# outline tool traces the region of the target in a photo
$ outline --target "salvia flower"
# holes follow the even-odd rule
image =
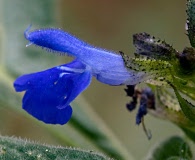
[[[64,124],[68,122],[71,117],[72,113],[72,109],[70,103],[83,91],[87,88],[90,83],[93,75],[99,81],[106,84],[111,85],[127,85],[131,84],[132,85],[136,84],[134,72],[127,71],[122,58],[121,55],[100,48],[94,47],[88,44],[68,33],[60,29],[44,29],[29,31],[30,27],[24,33],[25,37],[29,42],[28,46],[32,44],[46,49],[47,50],[53,51],[53,53],[59,52],[62,55],[69,55],[75,57],[73,61],[67,64],[65,64],[43,71],[35,73],[23,75],[16,79],[14,83],[15,91],[20,92],[25,91],[22,104],[23,109],[36,118],[41,121],[52,124]],[[140,75],[137,74],[139,78]],[[134,79],[131,78],[134,76]]]

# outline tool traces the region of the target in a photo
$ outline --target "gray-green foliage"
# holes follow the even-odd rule
[[[30,142],[26,140],[24,140],[13,138],[4,137],[0,136],[0,159],[5,160],[107,160],[111,159],[101,154],[99,154],[93,151],[85,151],[80,149],[72,148],[57,147],[51,146],[42,145],[35,143]]]

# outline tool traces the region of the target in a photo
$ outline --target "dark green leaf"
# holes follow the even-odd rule
[[[187,0],[187,11],[186,9],[187,14],[188,18],[187,16],[187,21],[186,26],[187,24],[186,28],[187,26],[186,31],[187,29],[189,39],[192,47],[195,47],[195,1],[193,0]]]
[[[186,117],[192,121],[195,122],[195,106],[182,97],[181,96],[177,89],[174,85],[171,84],[172,88],[173,88],[179,102],[181,108]]]
[[[190,128],[187,126],[180,126],[180,127],[189,138],[195,143],[195,129],[194,125],[192,126],[190,126]]]
[[[188,144],[180,137],[175,136],[170,138],[169,139],[162,143],[156,148],[151,152],[153,153],[149,156],[148,160],[191,160],[192,158],[192,153]]]

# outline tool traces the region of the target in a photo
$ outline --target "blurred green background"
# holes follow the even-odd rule
[[[186,1],[172,1],[166,0],[162,1],[150,0],[142,0],[138,1],[134,0],[96,0],[92,1],[88,0],[83,1],[53,0],[48,0],[51,5],[45,5],[45,1],[33,0],[0,0],[0,48],[1,54],[0,65],[4,67],[11,77],[16,77],[22,74],[39,71],[48,68],[64,63],[72,59],[69,57],[60,57],[49,54],[39,48],[33,47],[24,48],[27,42],[23,37],[23,32],[31,23],[33,29],[39,28],[52,27],[61,28],[73,34],[91,44],[117,52],[121,50],[128,55],[133,55],[135,49],[132,43],[132,34],[139,32],[146,32],[162,39],[171,44],[178,50],[182,50],[185,46],[189,46],[189,42],[185,31],[186,11]],[[179,128],[165,120],[160,120],[147,115],[145,121],[147,128],[151,130],[153,137],[149,142],[142,129],[142,126],[135,126],[135,112],[129,113],[125,106],[130,100],[126,95],[124,91],[125,86],[117,87],[111,87],[100,83],[94,79],[91,84],[79,97],[83,97],[92,108],[110,128],[135,159],[143,159],[153,145],[172,135],[184,135]],[[0,134],[25,138],[48,144],[63,145],[60,141],[54,139],[52,134],[38,124],[42,124],[23,111],[21,107],[21,102],[12,97],[12,93],[15,94],[13,88],[11,88],[11,81],[4,79],[4,82],[10,84],[10,95],[3,88],[3,82],[1,87],[0,116]],[[17,112],[9,107],[10,105],[21,111]],[[69,124],[64,126],[64,130],[69,130]],[[2,70],[1,77],[4,78]],[[78,98],[77,103],[80,103]]]

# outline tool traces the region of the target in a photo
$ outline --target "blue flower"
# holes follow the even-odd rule
[[[83,91],[87,88],[90,83],[93,75],[99,81],[106,84],[111,85],[127,85],[131,84],[132,85],[136,83],[135,78],[133,80],[134,72],[127,71],[126,67],[124,65],[121,55],[100,48],[94,47],[82,41],[70,34],[59,29],[44,29],[36,30],[29,32],[29,27],[24,34],[26,39],[30,42],[28,46],[32,44],[46,49],[54,52],[54,53],[58,52],[65,55],[67,54],[76,58],[71,63],[65,64],[43,71],[35,73],[23,75],[16,79],[14,83],[15,90],[18,92],[26,91],[24,95],[22,105],[23,109],[36,118],[41,121],[51,124],[64,124],[68,122],[71,117],[72,113],[72,109],[70,103]]]

